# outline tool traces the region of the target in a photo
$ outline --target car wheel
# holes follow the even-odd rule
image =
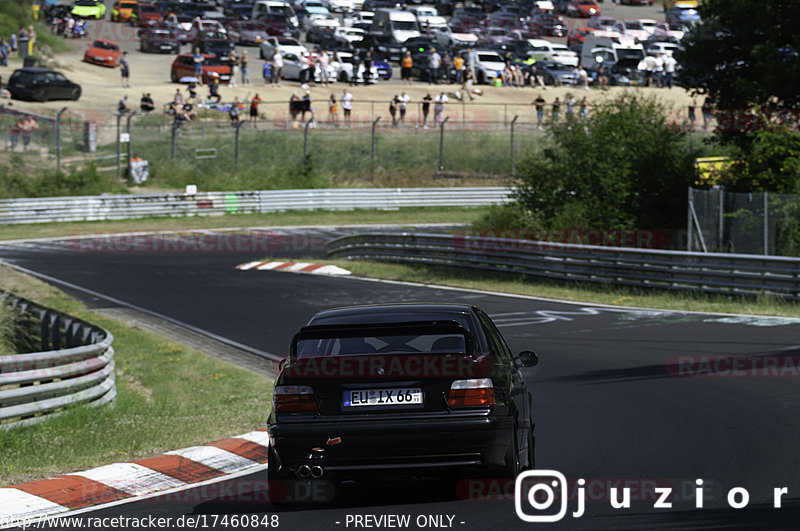
[[[81,89],[79,88],[75,88],[71,93],[71,99],[72,101],[76,101],[80,98],[81,94]]]
[[[48,95],[46,91],[47,90],[41,89],[37,92],[36,98],[38,101],[44,103],[48,101]]]
[[[348,77],[346,72],[345,71],[341,71],[338,77],[339,82],[348,82]]]
[[[273,505],[282,505],[287,503],[288,501],[285,495],[285,486],[281,483],[289,478],[288,475],[279,473],[277,465],[277,457],[271,446],[268,450],[268,457],[267,466],[268,464],[267,475],[268,485],[267,500]]]
[[[173,83],[177,83],[178,81],[177,73],[173,70],[171,73],[171,80]]]

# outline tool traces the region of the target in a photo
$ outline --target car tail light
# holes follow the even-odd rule
[[[451,385],[448,397],[448,406],[453,407],[478,406],[489,406],[495,403],[494,397],[493,384],[491,378],[483,378],[479,379],[455,380]]]
[[[316,411],[318,407],[313,390],[310,386],[304,386],[286,385],[284,386],[276,386],[273,399],[274,405],[274,411],[282,413],[291,412],[311,412]]]

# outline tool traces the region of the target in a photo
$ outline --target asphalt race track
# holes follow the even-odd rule
[[[800,520],[800,321],[613,309],[427,287],[269,271],[236,271],[235,265],[266,256],[322,256],[322,241],[336,231],[287,229],[265,233],[276,243],[270,250],[137,251],[60,242],[0,245],[0,259],[198,327],[266,352],[282,354],[294,332],[318,310],[335,306],[396,301],[451,301],[478,304],[494,318],[514,350],[533,349],[539,354],[542,363],[525,374],[534,391],[538,468],[560,470],[572,485],[580,477],[586,479],[586,515],[572,518],[578,500],[570,495],[567,518],[548,527],[604,529],[684,529],[700,527],[796,529]],[[356,516],[410,515],[411,528],[417,528],[417,517],[439,516],[443,527],[471,529],[547,528],[546,524],[523,523],[515,512],[513,499],[501,493],[507,485],[485,481],[453,483],[430,480],[369,485],[345,484],[332,501],[308,506],[273,507],[264,501],[263,473],[172,495],[95,511],[91,516],[151,516],[160,517],[278,514],[281,529],[355,529]],[[631,488],[631,508],[611,509],[608,487]],[[740,510],[729,507],[727,492],[735,487],[747,488],[750,503]],[[672,508],[654,509],[653,487],[670,488]],[[704,508],[696,510],[695,479],[704,480]],[[106,307],[114,303],[71,290],[91,306]],[[780,508],[773,508],[773,488],[788,487]]]

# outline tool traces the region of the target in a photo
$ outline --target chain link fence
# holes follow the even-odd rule
[[[735,193],[716,188],[709,190],[689,189],[689,215],[688,219],[689,251],[796,256],[800,255],[800,197],[793,194],[780,194],[763,192],[745,193]]]

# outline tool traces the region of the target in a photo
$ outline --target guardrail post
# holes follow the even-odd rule
[[[61,117],[68,109],[67,107],[63,107],[56,115],[56,143],[57,165],[57,171],[60,173],[61,169]]]
[[[314,121],[313,113],[310,119],[307,121],[304,127],[304,131],[303,154],[303,163],[304,165],[309,163],[308,154],[308,132],[310,124]]]
[[[380,116],[372,121],[371,136],[371,174],[375,175],[374,174],[375,169],[376,149],[376,126],[380,120]]]
[[[445,117],[440,125],[440,135],[439,158],[439,165],[438,169],[440,172],[444,170],[443,159],[444,134],[445,123],[448,121],[449,117]]]
[[[131,120],[134,116],[138,114],[138,111],[133,111],[128,114],[126,121],[126,131],[128,139],[127,144],[127,173],[129,177],[131,174],[131,169],[132,143],[130,128],[131,126]]]
[[[235,151],[234,155],[235,159],[235,171],[238,171],[239,153],[239,139],[240,129],[244,122],[245,121],[240,121],[235,124]]]
[[[122,114],[117,114],[116,127],[116,174],[118,181],[121,177],[121,168],[120,164],[121,148],[121,141],[120,137],[121,133],[121,122]]]
[[[515,115],[510,124],[510,146],[511,168],[511,175],[514,176],[515,174],[515,148],[514,131],[515,123],[519,116]]]

